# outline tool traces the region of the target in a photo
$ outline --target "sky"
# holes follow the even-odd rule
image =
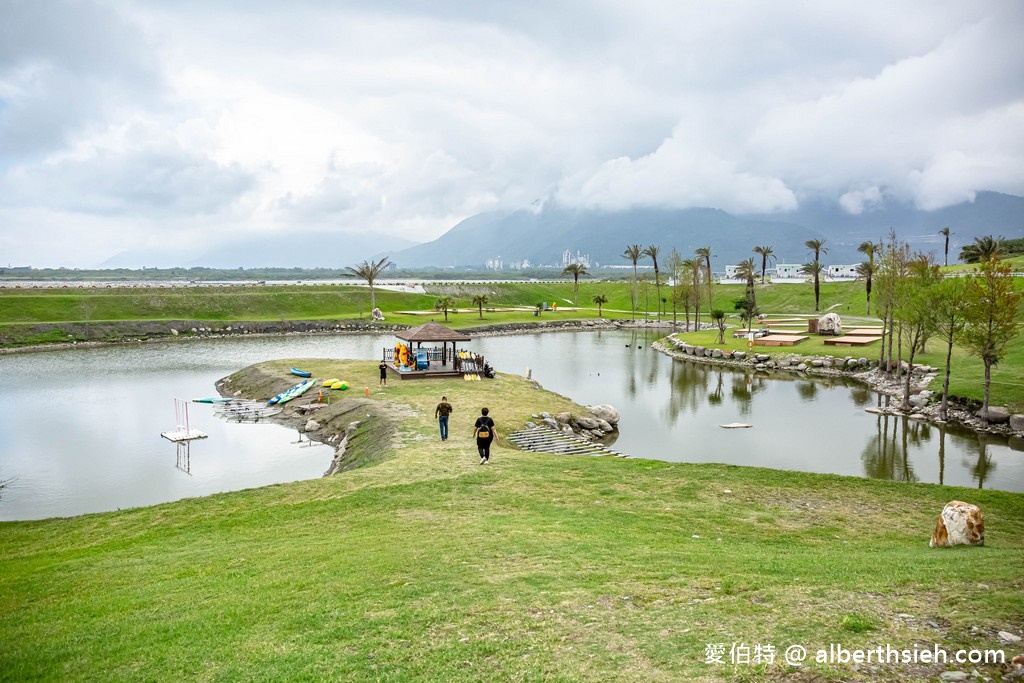
[[[857,214],[896,201],[931,210],[971,200],[982,189],[1024,195],[1024,5],[1017,1],[551,0],[540,3],[442,0],[353,2],[333,0],[0,0],[0,266],[93,267],[119,252],[144,249],[190,250],[270,234],[346,233],[429,241],[475,213],[558,205],[613,210],[641,206],[718,208],[734,213],[785,213],[810,200],[827,200]]]

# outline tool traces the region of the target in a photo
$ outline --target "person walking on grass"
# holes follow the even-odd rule
[[[474,431],[477,446],[481,459],[479,464],[488,464],[491,443],[497,436],[493,419],[488,416],[489,410],[485,407],[481,409],[481,416],[476,420]]]
[[[435,419],[438,419],[441,438],[442,441],[446,441],[448,437],[448,429],[449,415],[453,412],[453,408],[451,404],[447,402],[446,396],[442,396],[441,402],[437,406],[435,410]]]
[[[379,366],[379,386],[386,387],[387,385],[387,366],[386,361],[382,360]]]

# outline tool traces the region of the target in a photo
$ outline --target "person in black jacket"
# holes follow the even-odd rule
[[[476,421],[474,429],[478,451],[481,457],[480,464],[485,464],[489,463],[489,455],[491,443],[497,436],[493,419],[488,416],[489,410],[485,407],[481,409],[481,416]]]

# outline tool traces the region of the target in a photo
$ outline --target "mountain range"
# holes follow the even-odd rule
[[[716,271],[752,256],[754,246],[771,246],[777,263],[803,263],[810,259],[804,243],[810,239],[825,239],[824,264],[853,264],[864,259],[856,249],[863,241],[884,241],[891,228],[915,250],[933,254],[940,263],[943,259],[943,237],[937,232],[945,226],[951,227],[950,262],[955,262],[961,246],[982,235],[1024,237],[1024,197],[982,191],[974,200],[931,212],[893,203],[858,214],[849,214],[834,202],[804,202],[798,210],[783,214],[735,215],[713,208],[636,208],[620,211],[569,208],[550,202],[517,211],[480,213],[463,220],[435,240],[420,244],[403,238],[362,233],[306,233],[298,230],[284,235],[246,237],[201,250],[148,249],[123,252],[104,261],[102,268],[175,267],[247,268],[276,267],[336,268],[387,255],[399,268],[458,267],[482,269],[487,261],[500,258],[506,269],[527,261],[533,266],[561,266],[564,251],[586,255],[591,266],[632,264],[622,254],[629,244],[658,245],[661,262],[675,247],[684,258],[691,258],[697,248],[711,246]]]
[[[863,241],[883,242],[892,226],[900,240],[909,243],[914,250],[934,254],[939,263],[943,261],[944,239],[937,231],[946,226],[951,227],[950,262],[955,262],[961,246],[984,234],[1024,238],[1024,197],[982,191],[971,201],[931,212],[904,205],[891,205],[858,214],[849,214],[835,203],[807,202],[794,212],[768,215],[735,215],[713,208],[676,209],[638,208],[622,211],[580,210],[548,203],[528,210],[479,214],[466,219],[435,240],[388,254],[399,267],[482,267],[487,260],[500,257],[506,269],[527,259],[533,266],[546,265],[561,267],[563,251],[588,255],[591,266],[632,264],[622,254],[629,244],[658,245],[661,259],[666,259],[674,247],[686,259],[698,248],[710,245],[717,269],[753,256],[753,246],[771,246],[778,263],[805,263],[810,255],[804,243],[811,239],[825,239],[824,264],[857,263],[865,258],[856,249]]]

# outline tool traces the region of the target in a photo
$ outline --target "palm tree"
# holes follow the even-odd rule
[[[578,283],[579,277],[589,275],[588,271],[584,265],[577,263],[571,263],[563,268],[562,275],[572,274],[574,281],[574,291],[573,304],[578,306]]]
[[[711,258],[711,246],[697,248],[694,253],[698,258],[698,262],[702,260],[705,264],[706,272],[706,285],[708,293],[709,309],[712,307],[712,284],[710,258]]]
[[[661,302],[660,291],[660,273],[657,259],[659,254],[660,248],[655,245],[649,245],[642,251],[642,255],[650,257],[652,259],[655,276],[656,294],[659,302]],[[661,307],[659,303],[658,319],[660,320],[661,314]]]
[[[819,311],[820,289],[820,275],[823,270],[823,266],[820,262],[820,253],[828,254],[828,250],[824,248],[825,239],[812,239],[805,242],[805,246],[814,252],[814,258],[812,262],[812,267],[806,270],[809,274],[813,275],[815,296],[815,311]],[[800,272],[805,272],[803,267]]]
[[[746,288],[746,296],[753,303],[755,299],[754,291],[755,285],[754,279],[757,271],[753,258],[748,258],[738,264],[736,273],[739,278],[745,280]]]
[[[950,239],[951,231],[950,227],[947,226],[940,229],[939,234],[944,236],[944,249],[945,261],[944,265],[948,266],[949,241]]]
[[[982,263],[1000,255],[1002,250],[1002,242],[1005,238],[1001,236],[994,238],[990,236],[976,237],[973,244],[964,246],[961,250],[959,258],[966,263]]]
[[[876,267],[873,261],[864,261],[857,265],[856,271],[858,276],[865,278],[867,304],[866,315],[870,315],[872,283],[873,277],[876,272]]]
[[[638,262],[642,254],[642,248],[639,244],[627,245],[622,257],[632,261],[634,271],[634,275],[631,294],[632,298],[632,319],[635,319],[635,314],[638,303],[637,298],[637,268]]]
[[[371,313],[376,308],[375,301],[374,282],[380,274],[390,263],[387,257],[383,257],[378,261],[363,262],[354,267],[348,266],[344,269],[367,281],[370,293],[370,305]]]
[[[684,273],[689,273],[691,280],[691,285],[688,299],[684,304],[686,309],[687,325],[687,330],[689,330],[689,303],[691,299],[695,306],[694,327],[696,329],[699,323],[700,303],[700,294],[701,262],[697,259],[686,259],[681,262],[681,266]]]
[[[478,306],[479,316],[482,321],[482,307],[488,303],[488,296],[484,294],[473,296],[472,301],[473,304]]]
[[[868,261],[862,263],[858,265],[857,270],[858,275],[865,278],[867,305],[866,315],[870,315],[870,304],[873,280],[873,277],[877,271],[875,263],[875,253],[881,249],[881,244],[868,241],[864,241],[858,246],[857,250],[868,257]]]
[[[446,323],[448,320],[448,314],[449,310],[454,308],[455,301],[453,297],[447,296],[439,298],[436,302],[434,308],[437,311],[443,311]]]
[[[602,294],[597,295],[593,296],[592,301],[599,306],[599,310],[598,317],[602,317],[602,306],[609,301],[606,296]]]
[[[753,250],[754,252],[762,257],[761,274],[761,283],[765,284],[765,275],[767,264],[769,259],[776,260],[773,254],[773,249],[771,245],[766,245],[764,246],[756,246]]]
[[[819,311],[820,293],[820,275],[824,267],[819,261],[813,261],[802,265],[800,269],[801,274],[813,277],[815,300],[815,311]]]

